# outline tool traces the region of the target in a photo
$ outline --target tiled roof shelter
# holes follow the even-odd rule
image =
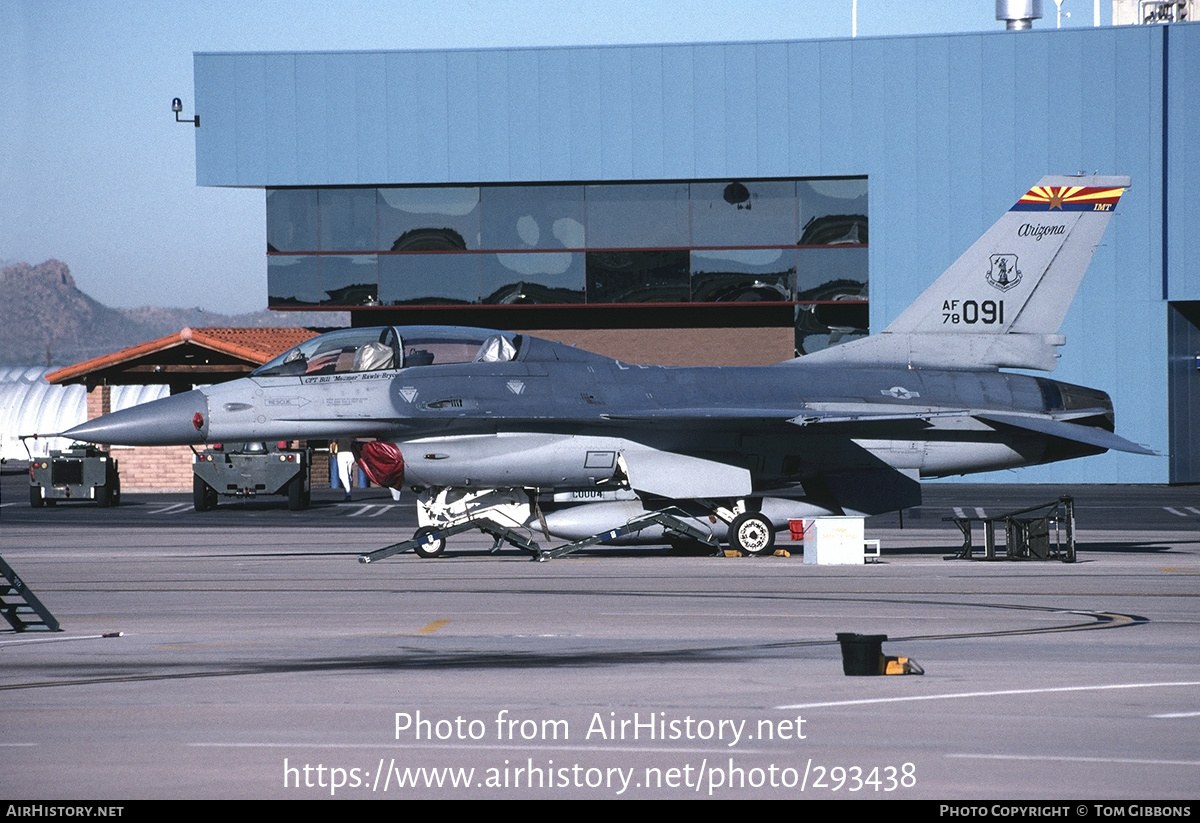
[[[212,327],[208,328],[185,328],[177,333],[60,369],[47,375],[48,382],[59,384],[84,384],[88,386],[140,384],[170,384],[174,391],[190,389],[192,385],[216,383],[241,377],[286,350],[316,335],[317,331],[304,328],[249,327],[245,328]]]

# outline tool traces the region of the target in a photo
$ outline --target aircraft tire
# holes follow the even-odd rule
[[[214,491],[210,489],[207,483],[198,476],[193,475],[193,503],[195,511],[200,512],[208,511],[216,506],[216,495]]]
[[[421,558],[435,558],[440,556],[444,553],[446,545],[446,538],[442,538],[432,543],[425,543],[419,544],[414,548],[414,552]],[[437,531],[434,527],[426,526],[418,529],[414,534],[414,540]]]
[[[755,555],[769,554],[772,550],[775,542],[775,533],[774,528],[770,521],[760,513],[754,512],[746,512],[735,518],[729,528],[729,539],[731,546],[746,554]]]

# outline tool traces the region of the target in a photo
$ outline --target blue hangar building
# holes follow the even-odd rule
[[[1103,389],[1114,398],[1118,433],[1156,448],[1161,458],[1118,454],[980,477],[1001,482],[1200,482],[1200,129],[1200,24],[1184,24],[839,40],[522,49],[329,53],[196,53],[197,184],[265,189],[269,304],[274,308],[351,311],[353,324],[449,323],[531,331],[623,358],[648,362],[767,363],[881,330],[1044,174],[1098,173],[1133,177],[1062,329],[1068,341],[1054,378]]]

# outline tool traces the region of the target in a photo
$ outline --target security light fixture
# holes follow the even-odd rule
[[[197,129],[200,125],[200,117],[197,115],[190,119],[181,119],[180,114],[183,109],[182,100],[177,97],[172,100],[171,108],[175,115],[176,122],[185,123],[192,122]]]

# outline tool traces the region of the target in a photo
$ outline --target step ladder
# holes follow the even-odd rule
[[[0,556],[0,613],[18,633],[29,630],[61,631],[59,623],[50,612],[26,586],[24,582]]]

